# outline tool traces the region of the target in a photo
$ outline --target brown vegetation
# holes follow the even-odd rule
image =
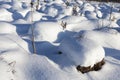
[[[76,69],[82,73],[86,73],[90,71],[96,71],[100,70],[105,63],[104,58],[103,60],[93,65],[95,66],[91,67],[91,66],[86,67],[78,65],[76,68]]]

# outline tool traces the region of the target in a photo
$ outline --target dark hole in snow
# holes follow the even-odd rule
[[[58,51],[58,54],[62,54],[62,52],[60,51]]]
[[[95,64],[94,65],[93,67],[87,66],[89,67],[86,67],[78,65],[76,68],[77,70],[84,74],[85,73],[86,73],[90,71],[96,71],[100,70],[105,63],[105,61],[106,60],[102,59],[103,60]]]

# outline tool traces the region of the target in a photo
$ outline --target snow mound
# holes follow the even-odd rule
[[[78,23],[82,21],[87,20],[87,18],[82,16],[70,16],[66,17],[58,21],[62,21],[65,22],[69,24],[70,23]]]
[[[9,23],[5,22],[0,22],[0,27],[1,25],[0,30],[0,34],[17,34],[16,31],[16,26],[13,25]]]
[[[68,56],[69,59],[73,60],[73,61],[76,66],[79,65],[84,66],[86,67],[91,66],[91,67],[98,62],[99,62],[105,57],[105,53],[103,48],[95,42],[91,40],[83,38],[82,39],[80,35],[79,37],[75,38],[67,38],[62,41],[59,47],[59,50]]]
[[[25,17],[27,13],[32,9],[29,8],[25,9],[21,9],[16,12],[19,13],[24,17]]]
[[[108,28],[105,28],[101,29],[97,31],[98,30],[92,31],[86,31],[80,32],[80,35],[85,38],[90,39],[103,46],[104,47],[116,49],[120,50],[120,42],[119,44],[120,38],[120,34],[117,30]]]
[[[10,51],[11,50],[13,50],[14,53],[14,50],[21,49],[25,52],[29,52],[28,48],[28,44],[24,41],[17,35],[12,35],[14,34],[10,35],[12,34],[0,34],[0,41],[1,39],[0,44],[1,44],[0,47],[0,51],[1,53],[5,52],[3,53],[7,52],[6,53]]]
[[[111,21],[107,19],[99,19],[99,23],[98,21],[99,25],[97,25],[101,28],[102,27],[119,27],[119,26],[115,21]]]
[[[119,11],[120,7],[120,3],[101,3],[93,1],[89,2],[85,0],[0,0],[0,80],[120,80],[120,27],[120,13]],[[76,68],[80,66],[91,66],[93,70],[94,64],[101,61],[104,57],[105,63],[99,71],[91,71],[87,73],[83,74],[77,71],[80,71]],[[34,2],[33,9],[33,25],[35,41],[36,53],[38,54],[32,54],[33,51],[31,41],[29,40],[31,36],[31,8],[30,2],[32,1]],[[75,10],[75,6],[78,13],[78,16],[73,16],[73,6]],[[66,27],[63,31],[63,26],[65,22],[68,23]],[[36,10],[37,1],[39,1],[39,7],[37,11]],[[111,21],[110,18],[110,10],[112,6]],[[66,6],[66,1],[69,1],[69,6]],[[59,25],[63,22],[63,25]],[[109,28],[103,28],[107,26]]]
[[[33,19],[33,21],[39,21],[42,17],[44,15],[36,11],[32,12],[30,11],[26,14],[25,19],[26,20],[29,22]],[[36,18],[36,16],[37,16],[37,17]]]
[[[0,21],[13,21],[12,14],[12,13],[3,8],[0,8]]]
[[[55,17],[58,15],[58,10],[55,8],[51,7],[49,8],[47,14],[48,12],[48,16]]]
[[[92,13],[95,9],[96,8],[89,3],[85,3],[84,6],[83,11],[92,11]]]
[[[22,8],[22,3],[20,1],[12,0],[12,9],[14,10],[18,10]]]
[[[101,11],[97,10],[95,10],[96,13],[98,18],[102,18],[103,15]]]
[[[57,64],[56,64],[52,61],[46,57],[45,56],[31,55],[30,55],[28,59],[26,64],[24,65],[24,69],[22,69],[24,74],[25,74],[25,79],[32,80],[39,80],[37,79],[42,80],[70,80],[67,75],[66,75],[64,71],[60,70]]]
[[[72,10],[74,9],[70,6],[68,6],[68,7],[64,9],[64,14],[68,16],[72,15]]]
[[[19,20],[16,20],[12,23],[15,24],[28,24],[30,22],[25,21],[27,20],[21,19],[17,19]]]
[[[0,60],[1,58],[0,63],[1,66],[0,67],[1,72],[0,73],[0,79],[3,80],[9,80],[10,78],[13,79],[14,79],[14,78],[11,72],[8,71],[10,71],[9,68],[11,67],[9,67],[7,62],[3,61],[1,57]],[[7,75],[8,76],[3,76],[3,75]]]
[[[54,3],[60,3],[58,4],[63,3],[63,0],[53,0],[56,2]]]
[[[90,20],[92,21],[88,20],[85,20],[77,23],[67,24],[67,25],[66,29],[70,31],[73,31],[78,32],[82,30],[92,30],[98,28],[99,25],[98,20]],[[88,24],[89,24],[89,25],[88,26]]]
[[[0,6],[1,8],[10,9],[11,7],[11,5],[7,4],[3,4],[1,5]]]
[[[97,19],[97,16],[95,12],[85,11],[85,16],[89,19]]]
[[[35,24],[34,27],[34,33],[35,41],[48,41],[52,42],[56,41],[58,37],[60,32],[62,32],[62,28],[58,23],[54,22],[39,22]],[[31,34],[31,29],[30,27],[29,34]]]

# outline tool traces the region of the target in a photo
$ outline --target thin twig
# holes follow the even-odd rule
[[[34,34],[33,21],[33,10],[34,12],[33,6],[34,4],[31,0],[31,27],[32,37],[32,41],[33,53],[36,54],[36,49],[34,39]]]

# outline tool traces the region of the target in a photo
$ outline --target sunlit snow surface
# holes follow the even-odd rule
[[[47,0],[47,2],[40,0],[40,4],[38,10],[36,11],[37,0],[35,0],[33,12],[31,12],[30,3],[31,0],[0,0],[0,80],[119,80],[120,78],[120,11],[119,13],[120,7],[120,3],[107,3],[91,2],[76,0],[76,2],[73,0],[69,0],[70,2],[69,6],[66,6],[64,2],[66,0]],[[92,66],[96,63],[102,60],[104,57],[106,64],[98,71],[93,71],[83,74],[75,69],[77,65],[88,66]],[[33,33],[35,41],[35,45],[37,54],[33,54],[32,41],[32,34],[31,29],[34,29]],[[74,5],[77,5],[77,10],[78,14],[77,16],[73,15],[72,9]],[[112,7],[112,13],[110,16],[111,5]],[[65,23],[67,23],[65,30],[62,26],[65,27]],[[109,19],[111,15],[112,20]],[[62,54],[58,53],[62,52]]]

